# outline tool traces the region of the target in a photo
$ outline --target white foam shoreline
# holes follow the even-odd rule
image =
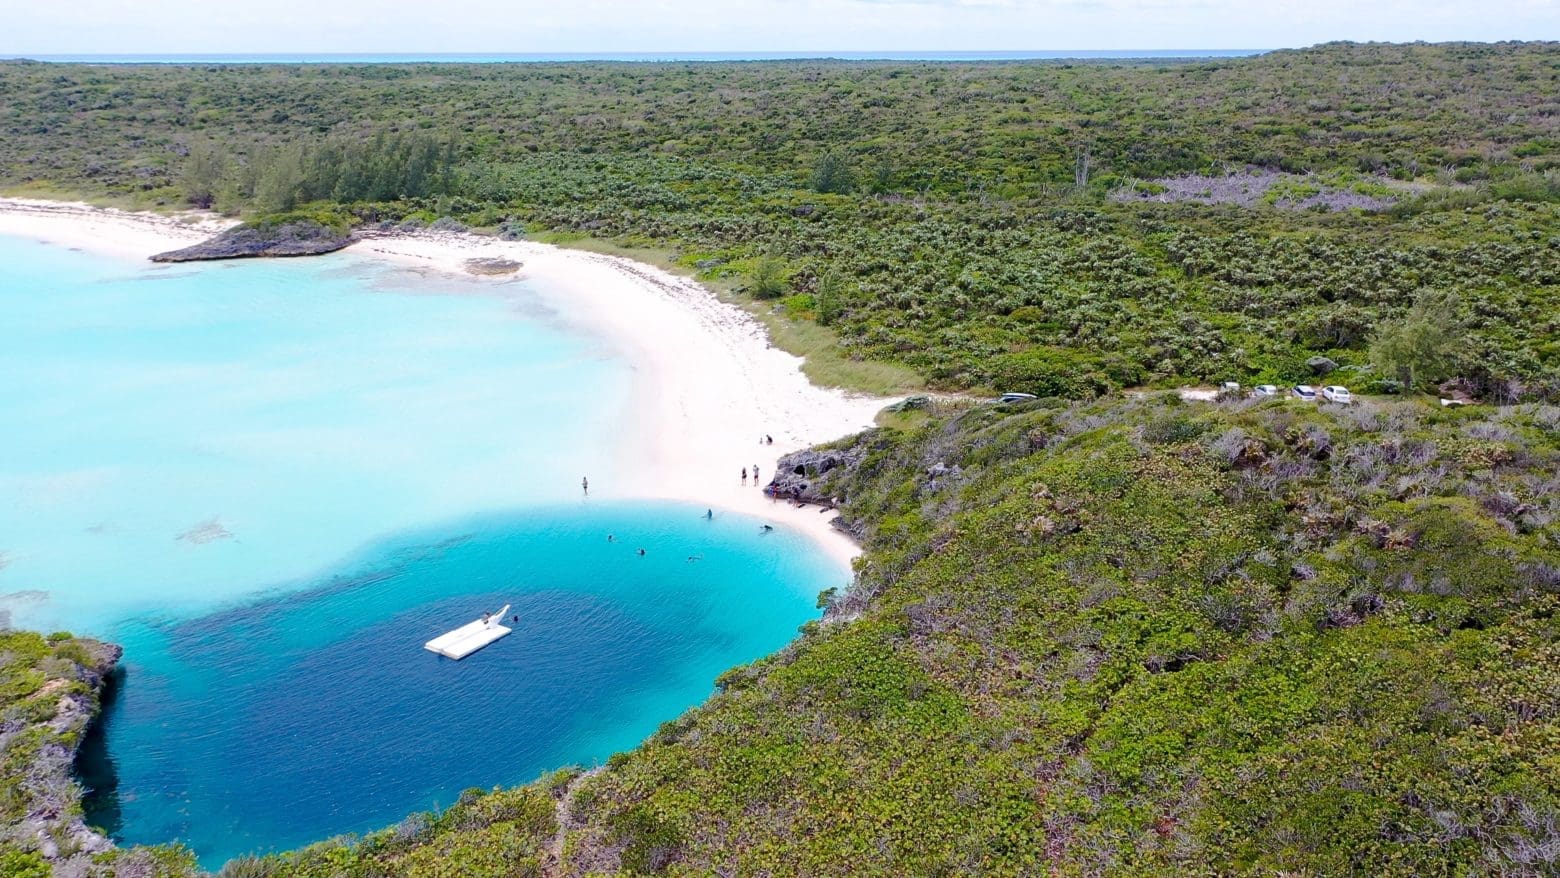
[[[468,259],[501,258],[522,262],[520,275],[566,323],[606,342],[632,365],[632,404],[624,415],[621,441],[613,443],[618,458],[601,471],[622,473],[619,484],[606,477],[591,478],[591,497],[677,500],[753,515],[806,534],[832,557],[846,563],[860,553],[858,545],[830,525],[834,514],[766,498],[762,492],[782,454],[868,428],[886,400],[816,387],[800,372],[801,359],[771,346],[764,330],[752,317],[695,282],[631,260],[526,241],[505,241],[464,233],[409,232],[375,236],[344,252],[383,259],[419,272],[458,275],[476,284],[507,282],[516,277],[475,278],[464,269]],[[95,208],[86,204],[0,198],[0,233],[135,260],[193,244],[232,222],[197,212],[176,217]],[[758,464],[762,480],[741,482],[741,470]],[[537,478],[565,478],[576,484],[583,474],[538,473]]]

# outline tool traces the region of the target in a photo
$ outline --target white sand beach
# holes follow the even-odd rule
[[[834,513],[771,500],[762,494],[780,455],[867,428],[887,400],[814,387],[800,371],[801,359],[770,346],[765,331],[752,317],[695,282],[625,259],[524,241],[509,242],[465,233],[411,232],[375,237],[355,244],[346,252],[389,260],[414,271],[474,277],[465,269],[468,259],[506,258],[523,264],[518,275],[473,278],[477,284],[525,279],[564,321],[598,337],[621,352],[634,371],[633,405],[624,415],[620,455],[611,470],[630,474],[621,485],[593,477],[592,497],[673,499],[754,515],[807,534],[832,556],[848,562],[860,549],[830,524]],[[0,198],[0,232],[135,260],[188,245],[220,230],[232,221],[196,213],[175,217],[99,209],[83,204]],[[741,470],[756,463],[762,478],[742,483]]]
[[[153,254],[190,245],[233,225],[233,221],[202,212],[190,212],[173,216],[99,208],[80,202],[58,202],[34,199],[0,198],[0,234],[29,238],[55,245],[141,261]]]

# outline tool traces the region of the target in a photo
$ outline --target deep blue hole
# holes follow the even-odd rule
[[[595,763],[634,744],[708,695],[720,671],[779,649],[814,615],[817,591],[842,584],[849,574],[793,534],[762,532],[759,520],[734,516],[705,521],[702,509],[661,503],[541,511],[464,523],[457,529],[389,541],[311,586],[193,619],[140,621],[125,627],[126,669],[80,757],[77,773],[90,789],[89,820],[127,843],[187,842],[210,868],[239,853],[289,848],[334,835],[380,829],[411,811],[449,805],[464,788],[522,783],[563,765]],[[422,650],[425,641],[506,603],[519,618],[512,635],[458,663]]]

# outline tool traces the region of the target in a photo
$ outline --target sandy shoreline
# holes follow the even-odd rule
[[[563,321],[599,338],[622,353],[633,369],[635,405],[625,414],[624,437],[611,470],[625,474],[620,485],[592,478],[591,496],[606,498],[674,499],[754,515],[808,535],[834,558],[847,562],[860,553],[856,544],[831,526],[832,514],[766,499],[758,485],[768,482],[780,455],[870,427],[875,414],[888,400],[814,387],[800,371],[801,359],[770,346],[764,329],[746,313],[722,302],[699,284],[630,260],[525,241],[507,241],[461,233],[412,232],[377,236],[355,244],[344,252],[387,260],[416,271],[458,275],[479,284],[526,280]],[[100,209],[84,205],[0,197],[0,233],[135,260],[197,242],[231,223],[199,213],[175,217]],[[477,278],[465,270],[467,259],[506,258],[523,264],[519,274]],[[742,483],[741,469],[758,464],[763,481]],[[764,435],[773,436],[773,445],[759,442]]]

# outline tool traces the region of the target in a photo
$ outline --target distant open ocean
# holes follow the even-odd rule
[[[114,64],[382,64],[405,63],[546,63],[599,61],[648,63],[681,62],[810,60],[960,62],[965,61],[987,61],[1212,58],[1247,57],[1269,50],[1251,49],[1146,49],[1140,50],[905,51],[863,52],[859,51],[729,52],[530,53],[266,53],[244,54],[68,54],[0,55],[4,57],[53,62]]]

